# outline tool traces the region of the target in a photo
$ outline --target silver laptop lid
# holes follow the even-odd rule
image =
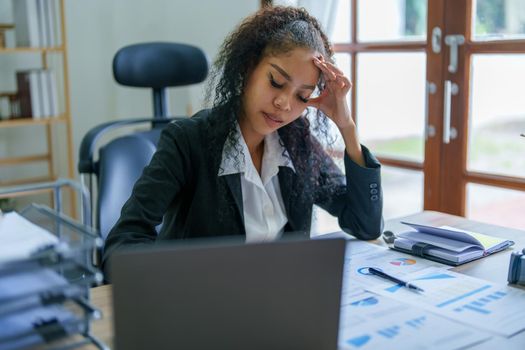
[[[240,244],[179,248],[175,245],[142,248],[116,254],[112,260],[113,301],[116,349],[140,349],[337,349],[337,341],[345,243],[344,239],[329,240],[283,241],[250,245]]]

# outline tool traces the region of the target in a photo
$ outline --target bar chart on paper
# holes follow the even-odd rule
[[[500,335],[509,336],[525,329],[525,292],[517,289],[502,285],[496,285],[483,280],[436,268],[427,268],[404,277],[425,290],[425,293],[414,293],[399,285],[384,284],[372,290],[378,293],[400,301],[420,306],[432,311],[457,320]]]
[[[483,314],[489,314],[493,311],[490,310],[490,304],[505,297],[509,293],[501,291],[497,291],[495,292],[479,298],[478,299],[454,309],[454,311],[459,312],[475,312]]]
[[[347,304],[342,307],[339,337],[339,349],[389,349],[398,348],[401,343],[404,350],[419,349],[426,347],[431,348],[452,349],[461,348],[487,340],[490,336],[469,326],[454,322],[420,308],[404,304],[390,298],[366,292],[350,297]]]

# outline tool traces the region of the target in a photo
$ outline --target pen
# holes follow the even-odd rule
[[[416,286],[416,285],[409,283],[411,282],[404,281],[388,274],[375,268],[372,267],[368,268],[368,269],[371,274],[387,279],[405,287],[412,290],[424,292],[425,291],[421,288]]]

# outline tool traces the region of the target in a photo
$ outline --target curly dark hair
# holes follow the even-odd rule
[[[210,137],[210,154],[221,148],[229,156],[239,162],[241,151],[237,141],[236,124],[239,117],[242,113],[242,103],[244,87],[251,73],[263,58],[269,55],[275,56],[285,54],[297,48],[304,48],[319,52],[327,61],[332,61],[333,51],[330,43],[319,22],[303,8],[277,6],[273,7],[265,7],[245,19],[224,41],[215,60],[207,87],[206,102],[211,105],[212,111],[219,118],[213,118],[210,126],[212,130],[219,126],[226,129],[227,135],[226,141],[220,137]],[[308,108],[305,114],[293,122],[283,127],[278,131],[282,141],[288,152],[297,171],[304,173],[306,179],[315,179],[322,160],[313,159],[311,149],[317,141],[312,133],[323,138],[324,143],[330,145],[335,141],[330,138],[327,118],[321,111]],[[303,192],[308,188],[315,188],[315,183],[310,183],[297,190]],[[322,90],[322,78],[317,85]]]

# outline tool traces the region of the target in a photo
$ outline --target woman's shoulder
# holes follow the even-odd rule
[[[203,110],[190,117],[181,117],[176,119],[172,121],[165,127],[164,132],[172,137],[179,137],[183,135],[189,139],[195,138],[200,135],[208,129],[208,124],[207,120],[209,119],[210,110]]]
[[[203,109],[190,117],[181,117],[174,120],[168,124],[168,128],[173,129],[182,129],[188,131],[192,129],[197,129],[206,127],[206,125],[210,117],[211,110],[207,109]]]
[[[229,133],[228,125],[224,121],[220,114],[220,112],[214,109],[203,109],[192,116],[187,118],[182,118],[172,121],[167,127],[170,134],[180,135],[182,133],[190,137],[190,141],[193,137],[197,137],[206,139],[213,138],[222,139]]]

